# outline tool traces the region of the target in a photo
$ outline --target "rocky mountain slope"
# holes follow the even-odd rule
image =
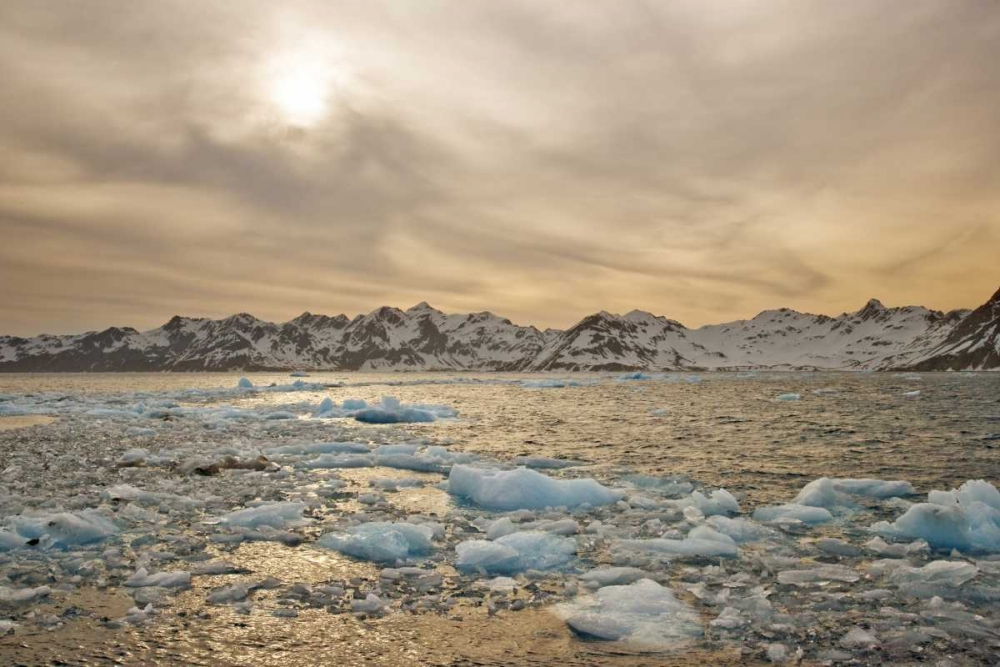
[[[153,370],[194,371],[309,369],[366,370],[584,371],[754,369],[935,370],[1000,370],[1000,291],[975,311],[957,310],[946,313],[915,306],[888,308],[874,298],[856,312],[830,317],[784,309],[764,311],[752,319],[690,329],[676,321],[635,310],[622,316],[603,312],[588,316],[564,332],[516,325],[489,312],[448,315],[423,303],[404,311],[387,306],[354,318],[306,314],[279,325],[243,313],[219,320],[175,317],[160,328],[142,332],[126,327],[69,336],[42,335],[32,338],[0,336],[0,371],[130,371]]]

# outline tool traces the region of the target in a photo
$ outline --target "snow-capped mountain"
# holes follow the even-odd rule
[[[117,371],[162,370],[189,371],[315,369],[371,370],[469,369],[484,370],[521,370],[557,332],[542,332],[532,327],[521,327],[488,312],[449,316],[423,303],[404,311],[386,306],[352,320],[343,315],[332,317],[307,313],[281,324],[263,321],[245,313],[218,320],[175,316],[163,326],[143,333],[131,328],[117,328],[71,336],[40,336],[33,338],[0,337],[0,371]]]
[[[998,290],[989,301],[964,317],[952,327],[945,339],[925,352],[911,358],[909,364],[915,370],[940,370],[957,369],[984,370],[1000,368],[1000,290]]]
[[[933,370],[1000,369],[1000,291],[975,311],[957,310],[946,313],[915,306],[888,308],[874,298],[858,311],[833,317],[784,309],[764,311],[752,319],[690,329],[676,321],[637,310],[620,316],[603,311],[587,317],[566,331],[520,326],[488,312],[449,315],[422,303],[405,311],[387,306],[356,317],[305,314],[281,324],[266,322],[244,313],[219,320],[175,317],[159,328],[143,332],[127,327],[69,336],[0,337],[0,371],[279,370],[374,370],[581,371],[755,369]]]

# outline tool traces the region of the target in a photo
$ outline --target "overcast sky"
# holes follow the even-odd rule
[[[7,0],[0,7],[0,334],[69,333],[115,325],[154,328],[174,314],[215,317],[243,311],[281,322],[304,311],[355,314],[386,304],[407,307],[424,300],[448,312],[491,310],[519,322],[564,328],[592,311],[644,309],[694,325],[738,319],[778,306],[831,314],[858,309],[873,295],[890,305],[920,304],[941,309],[977,306],[1000,286],[1000,10],[991,0],[628,2],[617,0],[251,2]]]

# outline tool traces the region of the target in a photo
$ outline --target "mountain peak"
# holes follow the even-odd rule
[[[418,314],[440,312],[425,301],[421,301],[421,302],[411,307],[405,311],[408,314]]]
[[[888,309],[877,299],[872,297],[866,304],[857,314],[862,320],[880,316],[886,313]]]

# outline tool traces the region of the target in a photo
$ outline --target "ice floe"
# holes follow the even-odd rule
[[[559,612],[574,632],[588,639],[628,642],[651,648],[668,648],[680,645],[702,635],[703,631],[699,616],[691,606],[677,598],[671,590],[649,579],[642,579],[629,585],[603,587],[594,594],[557,607]]]
[[[538,570],[546,570],[564,566],[573,560],[577,547],[575,539],[538,531],[523,531],[505,535],[493,541],[481,540],[470,540],[459,543],[455,548],[456,554],[455,566],[461,571],[510,575],[531,569]]]
[[[570,507],[607,505],[623,498],[624,492],[606,487],[592,479],[556,479],[526,468],[509,471],[474,467],[467,465],[455,465],[451,469],[448,481],[448,493],[470,500],[481,507],[494,510],[543,509],[547,507]]]
[[[365,560],[390,563],[429,554],[432,549],[433,528],[425,525],[418,525],[402,522],[373,522],[354,526],[343,532],[329,533],[322,536],[316,543],[320,546],[331,549]]]

